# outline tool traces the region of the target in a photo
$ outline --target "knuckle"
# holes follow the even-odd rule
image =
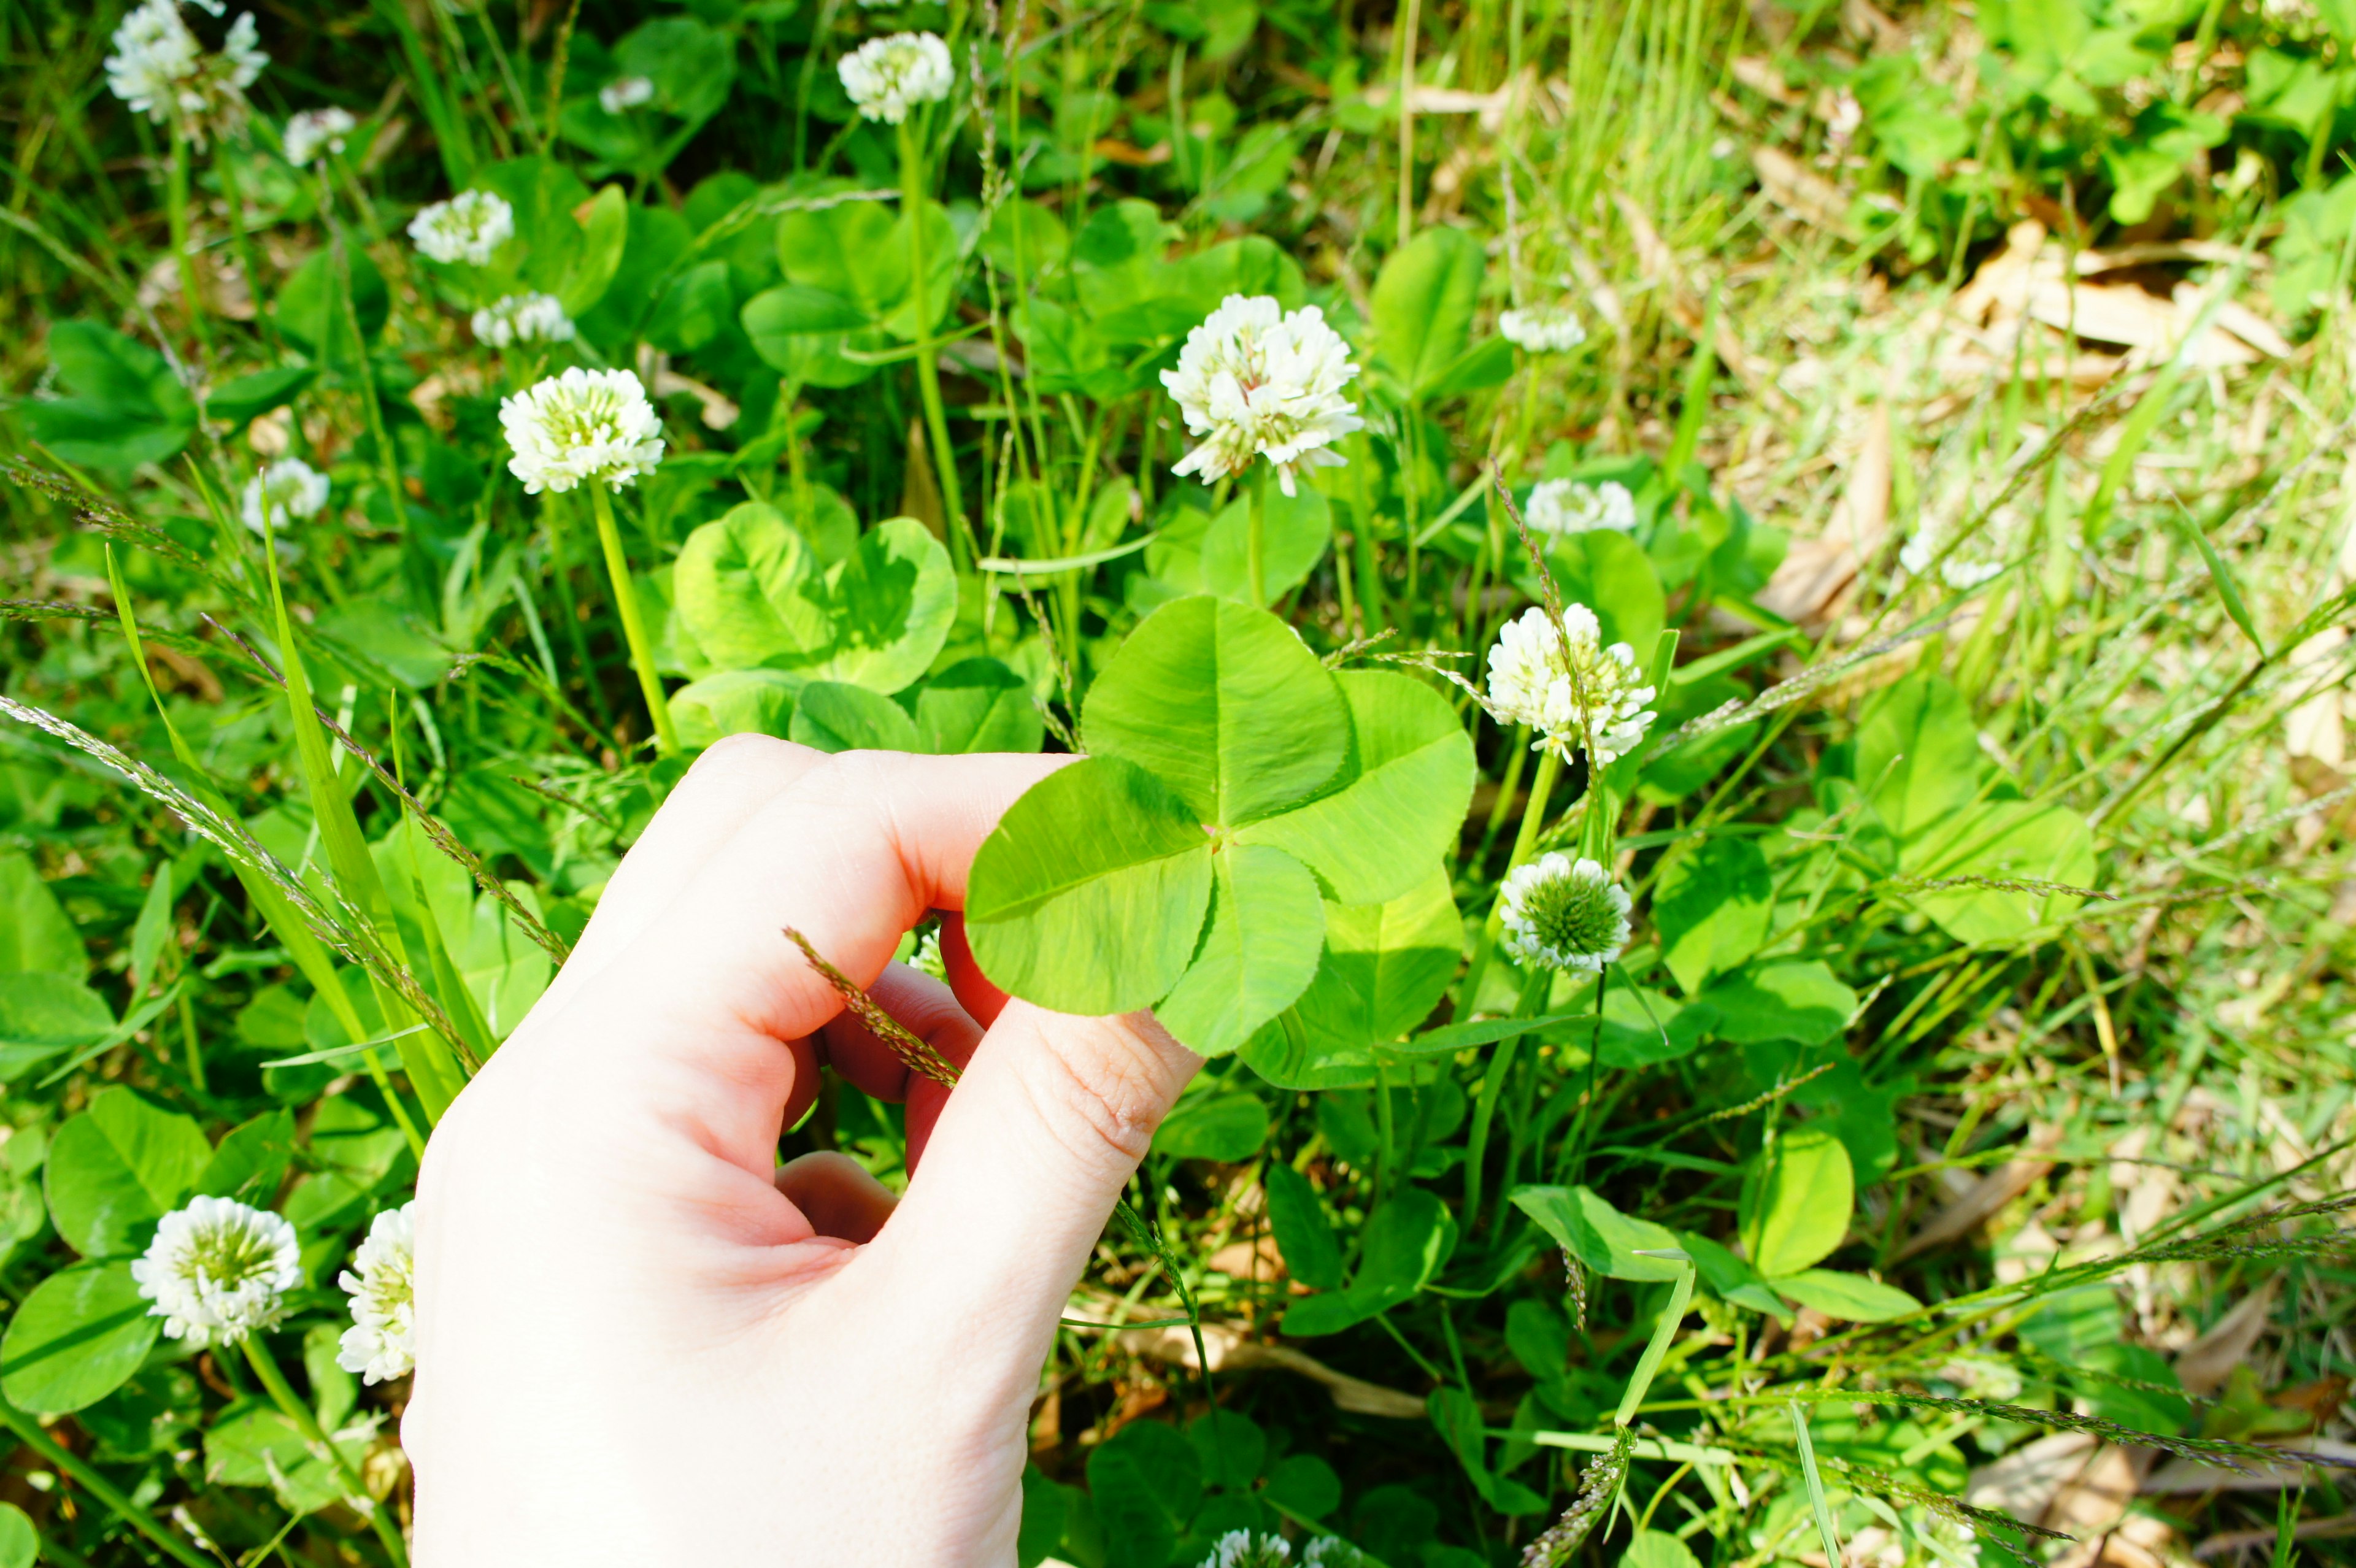
[[[703,786],[770,774],[803,757],[808,749],[778,738],[756,732],[743,732],[723,737],[704,751],[693,763],[680,784],[680,790],[699,790]]]
[[[1167,1068],[1151,1044],[1124,1019],[1071,1019],[1047,1036],[1045,1050],[1027,1054],[1033,1070],[1024,1074],[1024,1086],[1044,1123],[1076,1156],[1100,1159],[1108,1156],[1130,1167],[1142,1158],[1174,1093]]]

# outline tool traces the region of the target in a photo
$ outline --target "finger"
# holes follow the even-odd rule
[[[836,1151],[820,1151],[799,1157],[777,1168],[773,1179],[777,1191],[797,1207],[809,1221],[816,1234],[858,1243],[871,1242],[894,1210],[895,1197],[851,1157]]]
[[[871,1255],[959,1322],[965,1313],[991,1326],[1017,1357],[1043,1357],[1069,1290],[1163,1115],[1202,1062],[1144,1013],[1098,1019],[1052,1014],[1018,1000],[1009,1004],[986,1036],[931,1132],[928,1154]]]
[[[596,910],[552,988],[562,999],[606,965],[657,921],[680,891],[751,817],[823,760],[825,752],[766,735],[747,733],[723,738],[697,759],[626,854],[598,900]]]
[[[980,841],[1023,790],[1069,758],[1009,755],[926,756],[854,752],[824,759],[753,815],[561,1015],[536,1025],[580,1041],[562,1054],[565,1071],[620,1078],[605,1103],[669,1123],[704,1148],[766,1177],[786,1104],[801,1074],[785,1043],[812,1035],[842,1008],[839,996],[781,931],[793,926],[857,985],[873,984],[902,936],[928,909],[962,907],[968,869]],[[531,1058],[541,1072],[558,1052],[535,1050]]]
[[[893,963],[866,991],[885,1013],[960,1070],[981,1038],[982,1029],[963,1009],[942,981],[907,965]],[[911,1071],[895,1051],[847,1009],[830,1021],[819,1033],[825,1061],[858,1090],[876,1099],[894,1102],[906,1101],[916,1086],[930,1082]],[[794,1125],[807,1107],[804,1086],[798,1083],[787,1108],[787,1125]],[[807,1093],[815,1095],[814,1082]]]
[[[993,1022],[1010,997],[983,974],[971,951],[961,911],[945,914],[940,930],[940,952],[949,985],[968,1013],[986,1028]]]

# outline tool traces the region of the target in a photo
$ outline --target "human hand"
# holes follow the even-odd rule
[[[1082,1019],[1010,1001],[954,959],[952,988],[886,960],[927,910],[960,908],[972,854],[1008,805],[1061,758],[822,753],[766,737],[736,737],[705,753],[628,854],[558,981],[443,1119],[426,1149],[416,1211],[417,1379],[402,1433],[417,1475],[415,1551],[420,1568],[536,1563],[954,1567],[1013,1563],[1027,1412],[1066,1298],[1155,1126],[1200,1062],[1144,1015]],[[812,1103],[822,1061],[873,1095],[907,1099],[911,1182],[899,1202],[845,1156],[815,1154],[773,1170],[777,1138]],[[953,1093],[907,1073],[781,933],[789,924],[965,1072]]]

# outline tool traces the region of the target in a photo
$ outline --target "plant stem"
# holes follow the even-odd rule
[[[1408,0],[1401,44],[1398,85],[1399,133],[1398,138],[1399,168],[1398,199],[1398,246],[1405,247],[1413,232],[1414,125],[1413,96],[1420,0]]]
[[[667,756],[677,753],[680,744],[647,635],[608,487],[594,481],[588,486],[607,569],[631,660],[652,720],[659,754]]]
[[[209,1092],[193,1008],[187,992],[183,991],[178,1000],[177,1008],[184,1037],[186,1062],[192,1086],[200,1095]]]
[[[1560,754],[1551,749],[1543,752],[1505,874],[1508,875],[1532,857],[1546,815],[1547,808],[1563,765]],[[1459,1015],[1469,1018],[1477,1004],[1479,988],[1503,928],[1502,898],[1492,908],[1469,965],[1458,1006]]]
[[[274,356],[281,352],[281,347],[274,319],[270,308],[262,265],[245,220],[241,186],[226,142],[216,142],[215,167],[221,185],[231,229],[245,274],[255,323]]]
[[[1480,1222],[1485,1147],[1498,1101],[1524,1036],[1516,1033],[1498,1041],[1493,1050],[1478,1091],[1468,1138],[1465,1163],[1463,1228],[1468,1232]],[[1523,985],[1513,1017],[1527,1019],[1547,997],[1554,972],[1543,965],[1534,964]]]
[[[1250,490],[1248,539],[1248,586],[1254,607],[1266,608],[1269,603],[1265,580],[1265,525],[1267,471],[1263,466],[1255,472]]]
[[[313,1411],[297,1398],[258,1334],[248,1334],[241,1342],[250,1364],[275,1403],[326,1462],[335,1468],[348,1491],[347,1501],[365,1514],[396,1567],[406,1568],[407,1556],[402,1534],[388,1508],[370,1499],[359,1471],[325,1433]]]
[[[32,1417],[0,1397],[0,1421],[63,1475],[69,1477],[109,1509],[174,1560],[188,1568],[219,1568],[186,1541],[162,1528],[151,1515],[89,1464],[51,1438]]]
[[[210,361],[213,348],[205,297],[194,249],[188,210],[190,172],[187,139],[176,118],[170,132],[170,160],[166,187],[169,231],[181,278],[186,313],[205,360]]]
[[[947,516],[945,522],[954,564],[961,573],[970,570],[965,519],[953,449],[950,444],[940,388],[931,305],[925,233],[926,208],[923,159],[912,123],[902,122],[898,135],[904,194],[904,216],[909,227],[912,328],[916,341],[918,378],[935,471]]]

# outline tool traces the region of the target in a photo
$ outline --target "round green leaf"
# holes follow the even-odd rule
[[[1645,1252],[1676,1249],[1679,1244],[1675,1234],[1657,1223],[1623,1214],[1586,1186],[1564,1187],[1523,1187],[1513,1191],[1512,1201],[1563,1247],[1576,1255],[1590,1269],[1608,1277],[1646,1282],[1674,1281],[1682,1267],[1673,1260],[1640,1255]]]
[[[1858,1275],[1814,1267],[1794,1275],[1775,1278],[1768,1282],[1776,1291],[1836,1320],[1881,1322],[1917,1311],[1922,1305],[1907,1292]]]
[[[769,669],[726,670],[684,686],[669,695],[669,708],[684,745],[706,748],[725,736],[741,733],[761,733],[784,738],[788,732],[799,679],[787,672]]]
[[[1241,840],[1280,847],[1309,865],[1327,883],[1337,901],[1352,905],[1381,904],[1413,890],[1456,840],[1471,801],[1476,766],[1471,740],[1448,702],[1432,688],[1404,675],[1354,670],[1333,677],[1347,705],[1355,744],[1336,785],[1307,804],[1252,824],[1237,833]]]
[[[862,536],[855,549],[825,574],[824,604],[835,634],[829,656],[812,672],[820,677],[859,685],[882,693],[897,692],[920,677],[939,654],[956,617],[958,594],[955,574],[945,546],[918,521],[905,517],[889,519]]]
[[[681,551],[673,577],[678,614],[706,656],[722,669],[801,667],[822,658],[833,642],[833,630],[821,600],[814,594],[818,573],[806,543],[774,507],[750,501],[692,531]]]
[[[143,1251],[157,1221],[187,1193],[212,1157],[211,1147],[192,1118],[155,1108],[129,1089],[114,1085],[94,1095],[88,1109],[61,1125],[52,1145],[45,1174],[48,1204],[59,1234],[83,1256],[110,1256]]]
[[[1181,1106],[1159,1127],[1152,1141],[1155,1152],[1179,1158],[1198,1158],[1231,1164],[1249,1157],[1263,1143],[1269,1127],[1267,1107],[1248,1093],[1218,1093]]]
[[[906,712],[889,698],[862,687],[823,680],[805,687],[791,718],[789,734],[793,741],[831,753],[856,750],[913,752],[918,749],[916,728]]]
[[[1199,821],[1178,796],[1146,771],[1118,757],[1087,757],[1042,780],[1015,803],[976,854],[969,879],[966,913],[968,937],[983,973],[1009,993],[1057,1011],[1090,1016],[1148,1007],[1169,990],[1192,961],[1211,893],[1213,854]]]
[[[1738,1205],[1740,1232],[1750,1263],[1770,1280],[1802,1273],[1838,1247],[1846,1236],[1853,1209],[1854,1187],[1852,1167],[1845,1146],[1832,1131],[1812,1125],[1782,1132],[1746,1172]]]
[[[1373,317],[1379,364],[1410,398],[1434,389],[1467,347],[1485,263],[1481,241],[1465,230],[1439,227],[1426,229],[1385,261],[1373,290]]]
[[[1751,837],[1720,837],[1670,851],[1655,896],[1652,912],[1666,965],[1687,993],[1695,993],[1710,976],[1738,967],[1754,953],[1768,933],[1773,892],[1772,880],[1763,853]]]
[[[1694,1552],[1675,1534],[1650,1529],[1638,1531],[1631,1541],[1622,1560],[1622,1568],[1699,1568],[1699,1563]]]
[[[1325,949],[1311,984],[1287,1015],[1259,1030],[1241,1054],[1266,1081],[1289,1089],[1323,1089],[1362,1086],[1375,1083],[1374,1047],[1390,1042],[1424,1021],[1453,977],[1462,954],[1463,929],[1445,868],[1434,862],[1423,880],[1393,901],[1376,905],[1325,905]]]
[[[997,658],[977,657],[960,661],[929,679],[916,696],[915,715],[921,750],[933,754],[976,752],[1037,752],[1044,742],[1044,721],[1023,677]]]
[[[104,1000],[76,979],[56,973],[0,972],[0,1082],[7,1082],[35,1064],[74,1047],[99,1040],[112,1030],[115,1022]]]
[[[136,1373],[160,1332],[161,1319],[149,1315],[149,1303],[140,1296],[127,1261],[73,1265],[42,1281],[21,1304],[0,1340],[0,1391],[18,1408],[50,1414],[77,1411],[104,1398]]]
[[[1344,763],[1350,737],[1346,709],[1333,677],[1283,621],[1263,611],[1217,599],[1199,597],[1172,603],[1143,620],[1108,663],[1088,694],[1083,720],[1088,751],[1133,762],[1165,781],[1203,823],[1235,826],[1255,821],[1306,798],[1331,782]]]
[[[0,1568],[34,1568],[40,1544],[38,1533],[29,1516],[13,1503],[0,1503]]]
[[[0,970],[58,974],[80,981],[88,970],[88,957],[78,932],[28,856],[16,850],[0,854]]]
[[[1301,996],[1316,972],[1324,933],[1323,910],[1315,880],[1302,865],[1279,850],[1237,843],[1215,858],[1210,928],[1192,965],[1155,1008],[1156,1017],[1173,1035],[1204,1056],[1228,1054],[1248,1040],[1257,1029]]]

